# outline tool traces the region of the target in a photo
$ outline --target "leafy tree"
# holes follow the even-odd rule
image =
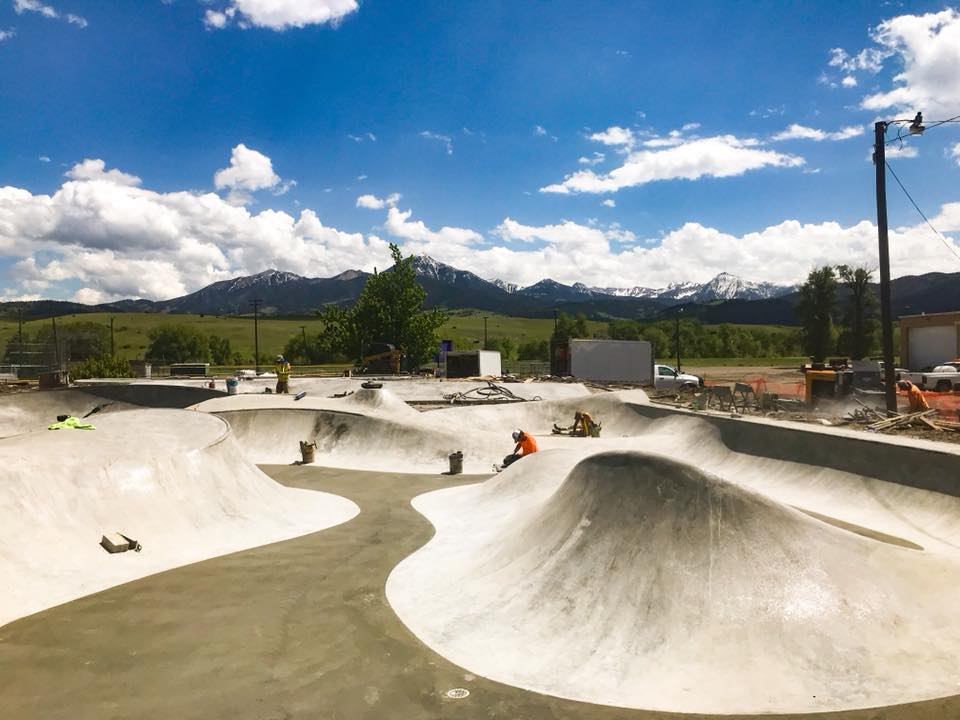
[[[151,360],[169,363],[186,362],[205,362],[209,360],[210,354],[209,340],[198,331],[187,324],[176,324],[157,327],[151,329],[148,335],[150,342],[145,355]]]
[[[850,267],[842,264],[837,269],[841,282],[848,291],[850,295],[844,316],[844,331],[841,337],[843,348],[853,360],[864,359],[874,347],[875,335],[879,325],[877,321],[877,302],[870,284],[872,277],[872,271],[864,267]]]
[[[134,373],[128,361],[114,358],[107,354],[96,357],[88,358],[70,368],[69,374],[72,380],[91,378],[112,378],[133,377]]]
[[[423,310],[426,292],[417,280],[413,264],[413,256],[403,257],[397,245],[390,244],[394,266],[386,272],[375,272],[367,280],[358,300],[349,308],[328,305],[320,313],[325,325],[320,344],[325,350],[351,357],[361,358],[366,347],[374,343],[388,343],[405,352],[411,363],[419,364],[431,358],[439,341],[437,330],[448,318],[441,310]]]
[[[613,320],[608,323],[608,335],[610,339],[619,340],[629,340],[633,341],[641,339],[641,327],[637,322],[628,320]]]
[[[834,351],[835,343],[835,334],[833,318],[836,308],[837,279],[833,268],[829,266],[812,269],[806,281],[800,288],[800,301],[797,308],[797,313],[802,325],[802,335],[805,352],[816,362],[823,362],[830,353]]]
[[[525,343],[519,344],[517,355],[520,361],[547,360],[549,357],[549,345],[545,339],[540,341],[532,341]]]
[[[109,327],[103,324],[86,321],[72,323],[58,323],[57,330],[57,337],[64,358],[68,360],[83,360],[104,355],[110,353],[110,334]],[[52,326],[45,325],[38,330],[33,342],[47,344],[53,344],[53,333]]]
[[[556,327],[551,337],[554,341],[564,342],[572,338],[582,338],[589,337],[586,321],[586,317],[582,314],[578,314],[575,318],[568,315],[560,311],[557,321]]]
[[[510,337],[504,337],[502,338],[490,338],[487,344],[489,350],[500,351],[502,361],[511,361],[517,359],[518,350],[516,342]]]
[[[222,338],[215,335],[211,335],[208,342],[209,348],[209,356],[212,362],[217,365],[225,365],[229,364],[233,356],[230,342],[228,338]]]
[[[284,347],[284,354],[286,358],[309,364],[318,364],[339,362],[344,360],[344,356],[326,350],[317,335],[307,337],[305,345],[302,332],[290,337]]]

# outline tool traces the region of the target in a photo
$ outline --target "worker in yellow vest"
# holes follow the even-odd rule
[[[289,393],[289,380],[291,369],[290,363],[281,355],[276,356],[275,372],[277,376],[276,393]]]

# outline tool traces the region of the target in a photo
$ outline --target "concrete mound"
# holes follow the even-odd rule
[[[247,458],[258,464],[289,464],[300,460],[299,441],[316,442],[316,463],[323,466],[398,472],[443,472],[448,466],[448,454],[469,448],[464,465],[466,472],[489,472],[492,465],[511,449],[510,438],[483,432],[461,433],[419,422],[420,414],[411,409],[413,416],[385,415],[321,409],[265,408],[255,410],[232,410],[215,412],[231,425]]]
[[[816,712],[880,706],[955,694],[956,683],[950,660],[960,649],[953,599],[960,572],[957,560],[880,542],[827,524],[756,493],[679,462],[632,451],[605,452],[585,458],[561,477],[549,477],[534,491],[536,474],[555,472],[571,459],[560,450],[522,461],[484,485],[450,489],[418,497],[413,504],[435,524],[438,533],[426,546],[396,567],[387,582],[388,599],[404,623],[431,648],[472,672],[525,688],[572,699],[639,709],[711,714]],[[513,498],[507,490],[514,470],[522,488]]]
[[[0,624],[60,603],[146,575],[223,554],[317,531],[349,520],[360,511],[352,501],[326,493],[286,488],[270,479],[243,457],[226,423],[212,415],[182,410],[153,409],[111,413],[95,418],[96,430],[68,430],[32,432],[0,441],[0,577],[4,577],[4,591],[0,595]],[[103,536],[117,531],[142,543],[143,551],[110,555],[98,544]]]

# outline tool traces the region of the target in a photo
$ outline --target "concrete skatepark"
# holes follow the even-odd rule
[[[955,599],[960,570],[959,453],[950,445],[656,407],[641,390],[594,394],[579,384],[529,383],[509,386],[529,403],[450,405],[442,397],[477,384],[385,380],[383,389],[364,390],[357,379],[294,379],[304,399],[262,394],[263,382],[241,383],[246,392],[234,397],[190,383],[115,383],[4,397],[0,403],[0,567],[10,589],[0,602],[0,702],[12,717],[699,717],[738,717],[935,718],[960,716],[960,686],[953,672],[960,645]],[[494,476],[490,467],[511,450],[514,426],[535,434],[541,451]],[[550,435],[552,423],[567,424],[579,408],[603,422],[600,439]],[[110,530],[137,537],[144,551],[109,555],[96,544]],[[86,415],[97,430],[45,430],[58,414]],[[467,475],[445,476],[448,453],[463,450]],[[298,465],[300,439],[318,443],[315,465]]]

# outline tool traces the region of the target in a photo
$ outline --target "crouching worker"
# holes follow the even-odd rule
[[[593,436],[595,432],[599,431],[600,424],[595,422],[590,413],[583,411],[577,411],[574,417],[573,424],[568,427],[562,428],[555,424],[553,425],[553,434],[569,434],[574,437],[589,437]]]
[[[538,451],[537,445],[535,439],[530,435],[521,430],[517,429],[512,433],[512,437],[516,444],[513,453],[505,457],[502,464],[498,470],[510,465],[520,459]]]
[[[909,413],[914,413],[929,409],[929,405],[919,387],[907,380],[902,380],[897,383],[898,388],[907,392],[907,396],[909,404]]]
[[[277,376],[276,393],[289,393],[289,380],[291,369],[290,363],[281,355],[276,356],[275,372]]]

